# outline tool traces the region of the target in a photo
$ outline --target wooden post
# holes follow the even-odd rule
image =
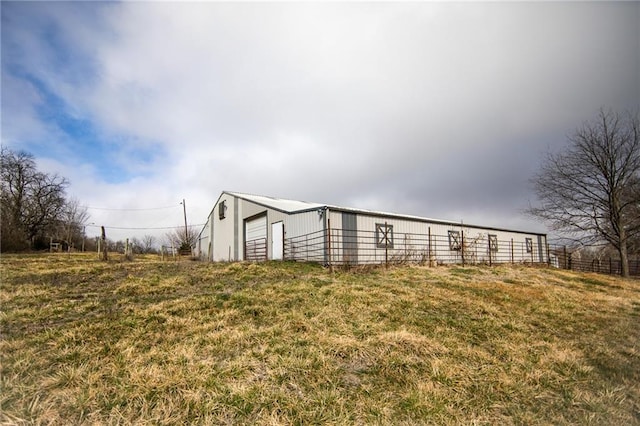
[[[566,246],[567,245],[563,246],[563,250],[564,264],[564,269],[569,269],[568,260],[567,250]]]
[[[105,227],[101,225],[101,229],[102,253],[102,260],[107,262],[108,258],[107,247],[106,240],[106,236]]]
[[[189,241],[188,235],[187,219],[186,214],[186,203],[184,198],[182,202],[184,214],[185,233],[185,244]]]
[[[464,230],[461,230],[461,251],[462,265],[464,268],[465,264],[465,245]]]

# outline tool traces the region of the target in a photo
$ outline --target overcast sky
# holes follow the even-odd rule
[[[2,145],[35,154],[40,170],[58,173],[71,181],[67,193],[89,207],[90,222],[108,226],[107,236],[114,239],[167,232],[162,230],[118,228],[159,228],[183,225],[181,200],[185,198],[189,224],[203,224],[222,190],[242,192],[494,226],[545,232],[546,227],[521,213],[534,198],[529,181],[547,150],[561,149],[569,135],[585,121],[593,119],[600,108],[637,109],[640,103],[640,2],[537,3],[356,3],[2,2]],[[98,228],[88,227],[88,236],[97,235]]]

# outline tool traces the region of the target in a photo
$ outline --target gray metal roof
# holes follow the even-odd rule
[[[302,201],[291,200],[272,197],[262,196],[228,191],[224,191],[224,193],[261,205],[268,207],[287,213],[294,213],[302,211],[315,210],[326,206],[323,204],[313,203]]]
[[[364,214],[366,215],[384,217],[416,221],[455,226],[460,226],[461,222],[456,222],[402,214],[345,207],[340,206],[284,199],[273,197],[255,195],[229,191],[222,192],[278,211],[290,214],[327,208],[331,210]],[[464,223],[464,226],[492,230],[539,235],[547,235],[543,233],[491,227]]]

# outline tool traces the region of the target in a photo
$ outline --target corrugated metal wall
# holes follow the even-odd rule
[[[442,263],[459,263],[463,261],[470,263],[515,262],[546,262],[546,238],[542,235],[469,226],[437,223],[357,213],[357,229],[358,263],[380,263],[386,260],[435,261]],[[350,262],[353,256],[349,255],[345,258],[344,249],[345,245],[342,212],[332,211],[330,217],[331,261],[339,263]],[[348,240],[353,241],[352,232],[348,231]]]

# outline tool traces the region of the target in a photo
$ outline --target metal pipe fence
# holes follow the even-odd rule
[[[614,255],[600,247],[569,247],[565,245],[550,245],[548,250],[549,256],[549,265],[563,269],[585,272],[592,272],[616,275],[621,275],[622,271],[622,261]],[[629,257],[629,268],[630,276],[640,277],[640,256],[637,255]]]
[[[284,256],[285,260],[302,261],[309,261],[313,262],[326,263],[326,255],[325,244],[327,240],[326,232],[322,231],[318,231],[313,233],[291,238],[286,238],[284,241]]]
[[[544,264],[561,269],[621,275],[621,260],[587,248],[576,249],[565,246],[549,245],[536,238],[523,236],[520,240],[508,239],[498,239],[495,234],[485,233],[465,235],[464,231],[449,231],[447,235],[427,234],[404,233],[396,232],[385,226],[383,230],[374,231],[331,229],[284,239],[284,260],[317,262],[332,266],[341,266],[379,264],[425,264],[430,266],[450,264],[470,265],[485,264],[489,265],[510,263],[533,264]],[[629,262],[631,276],[640,276],[640,256],[632,256]]]
[[[267,242],[267,238],[261,238],[253,240],[245,242],[244,255],[244,259],[248,261],[265,261],[268,259]]]
[[[539,247],[537,242],[530,237],[522,241],[506,240],[498,240],[496,236],[491,234],[479,234],[468,237],[462,232],[451,233],[447,235],[404,233],[394,233],[390,227],[383,230],[372,231],[331,229],[285,239],[284,248],[284,258],[288,260],[321,262],[328,265],[398,264],[413,263],[434,265],[443,264],[463,264],[524,263],[547,263],[548,259],[546,247]]]

